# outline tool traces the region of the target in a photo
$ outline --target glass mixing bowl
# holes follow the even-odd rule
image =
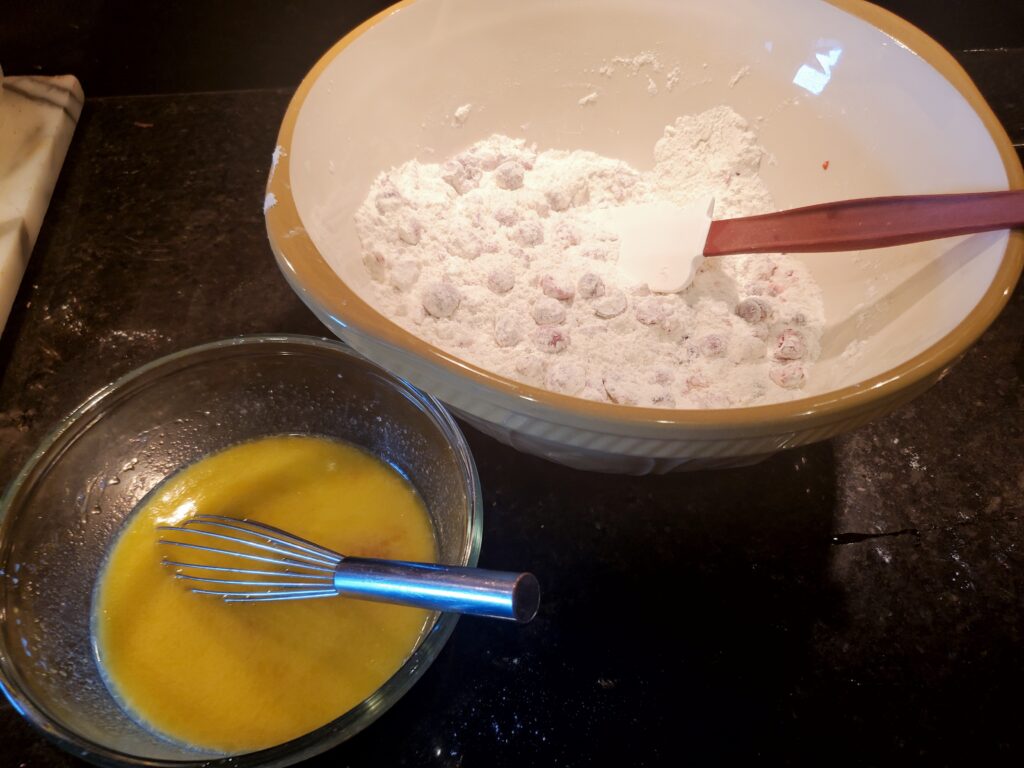
[[[426,670],[451,633],[458,617],[451,614],[432,615],[417,647],[401,669],[360,705],[308,735],[266,750],[227,757],[196,752],[152,735],[124,713],[102,681],[89,628],[94,586],[109,547],[140,500],[171,473],[211,453],[240,442],[275,434],[315,434],[359,445],[398,469],[420,493],[432,517],[441,563],[476,565],[482,526],[479,482],[472,456],[457,425],[438,402],[339,343],[306,337],[254,336],[227,340],[190,349],[152,362],[101,390],[68,416],[33,455],[0,501],[0,687],[18,711],[69,752],[100,765],[184,766],[188,765],[283,766],[304,759],[344,741],[371,723],[397,701]]]

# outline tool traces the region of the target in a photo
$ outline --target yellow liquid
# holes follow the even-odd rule
[[[109,686],[126,710],[149,729],[180,743],[226,753],[264,749],[310,732],[359,704],[397,671],[416,646],[429,615],[424,610],[337,598],[229,605],[214,597],[194,594],[160,562],[163,555],[176,559],[188,552],[159,545],[157,525],[176,524],[195,514],[218,514],[248,518],[276,526],[344,554],[430,562],[437,559],[432,526],[421,500],[395,469],[351,446],[318,437],[271,437],[236,446],[197,462],[169,479],[135,514],[114,545],[97,587],[93,612],[93,630],[98,657]]]

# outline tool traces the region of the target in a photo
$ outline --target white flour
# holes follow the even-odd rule
[[[677,119],[655,145],[653,170],[643,174],[622,162],[583,151],[538,151],[521,140],[495,135],[442,164],[408,163],[379,175],[355,218],[366,265],[373,278],[371,304],[415,335],[483,368],[517,380],[572,395],[626,404],[687,408],[744,406],[797,398],[818,352],[824,316],[820,291],[800,262],[780,255],[719,257],[706,260],[692,285],[680,294],[654,295],[644,285],[626,285],[616,271],[618,240],[603,224],[602,208],[663,199],[679,204],[713,194],[718,217],[769,212],[774,205],[758,173],[764,153],[743,118],[725,106]]]

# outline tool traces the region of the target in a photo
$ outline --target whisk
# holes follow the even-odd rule
[[[163,545],[189,550],[212,562],[186,562],[164,558],[161,564],[176,569],[174,577],[198,584],[190,591],[219,597],[228,602],[261,602],[338,596],[503,619],[526,623],[534,617],[539,605],[539,585],[533,574],[345,556],[272,526],[246,519],[204,514],[189,519],[176,526],[159,526],[169,537],[159,539]]]

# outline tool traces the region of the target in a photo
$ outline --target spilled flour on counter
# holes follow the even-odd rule
[[[379,175],[355,217],[373,287],[366,300],[413,334],[489,371],[557,392],[621,404],[686,408],[736,407],[797,398],[818,355],[824,315],[820,291],[800,261],[781,255],[728,256],[705,260],[693,283],[681,294],[653,295],[645,285],[630,285],[617,272],[618,241],[601,212],[611,207],[662,200],[682,205],[700,197],[715,196],[718,218],[773,211],[773,201],[758,172],[765,154],[744,118],[724,105],[698,115],[679,117],[654,145],[654,168],[643,174],[623,162],[586,151],[538,150],[523,140],[494,135],[441,164],[409,162]]]

